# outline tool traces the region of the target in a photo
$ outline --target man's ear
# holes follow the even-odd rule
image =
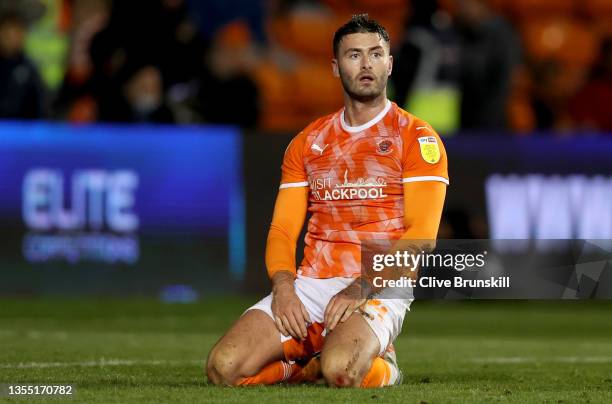
[[[340,77],[338,64],[338,60],[335,58],[333,58],[332,61],[332,68],[334,77]]]
[[[390,76],[392,72],[393,64],[393,56],[391,55],[389,55],[389,60],[387,68],[387,75]]]

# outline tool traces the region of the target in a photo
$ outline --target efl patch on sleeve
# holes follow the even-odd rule
[[[424,137],[419,137],[418,139],[420,147],[421,157],[428,163],[433,164],[437,163],[440,159],[440,152],[436,137],[432,136],[428,136]]]

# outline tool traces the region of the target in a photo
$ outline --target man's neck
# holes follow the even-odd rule
[[[378,115],[385,107],[387,102],[386,92],[383,92],[382,94],[374,99],[365,102],[356,100],[347,96],[345,98],[344,120],[346,125],[354,127],[362,125],[368,122]]]

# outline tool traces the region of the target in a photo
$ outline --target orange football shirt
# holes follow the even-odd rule
[[[313,122],[295,137],[287,148],[282,166],[281,189],[293,187],[310,187],[308,210],[311,214],[305,238],[304,258],[298,269],[298,274],[318,278],[343,277],[357,277],[360,273],[360,245],[363,240],[381,239],[390,240],[399,239],[405,231],[404,224],[403,183],[421,181],[438,181],[448,184],[447,159],[444,147],[438,135],[430,125],[398,107],[395,103],[387,101],[385,108],[372,120],[360,126],[350,127],[344,122],[344,109]]]

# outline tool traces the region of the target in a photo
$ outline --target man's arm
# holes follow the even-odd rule
[[[266,247],[266,265],[269,277],[273,279],[276,272],[285,271],[292,273],[292,279],[296,273],[296,266],[295,257],[297,240],[300,234],[306,216],[308,195],[308,187],[296,187],[290,188],[280,189],[276,201]]]
[[[278,194],[266,246],[266,265],[269,276],[272,282],[272,292],[273,296],[272,309],[277,327],[282,334],[286,336],[290,335],[295,338],[299,339],[307,337],[307,325],[310,321],[307,311],[295,292],[294,283],[296,272],[295,254],[297,241],[304,223],[307,209],[308,187],[282,188]]]
[[[416,182],[406,183],[403,185],[404,201],[404,225],[406,230],[400,239],[405,240],[429,240],[436,241],[446,194],[446,184],[436,181],[426,181],[424,182]]]

